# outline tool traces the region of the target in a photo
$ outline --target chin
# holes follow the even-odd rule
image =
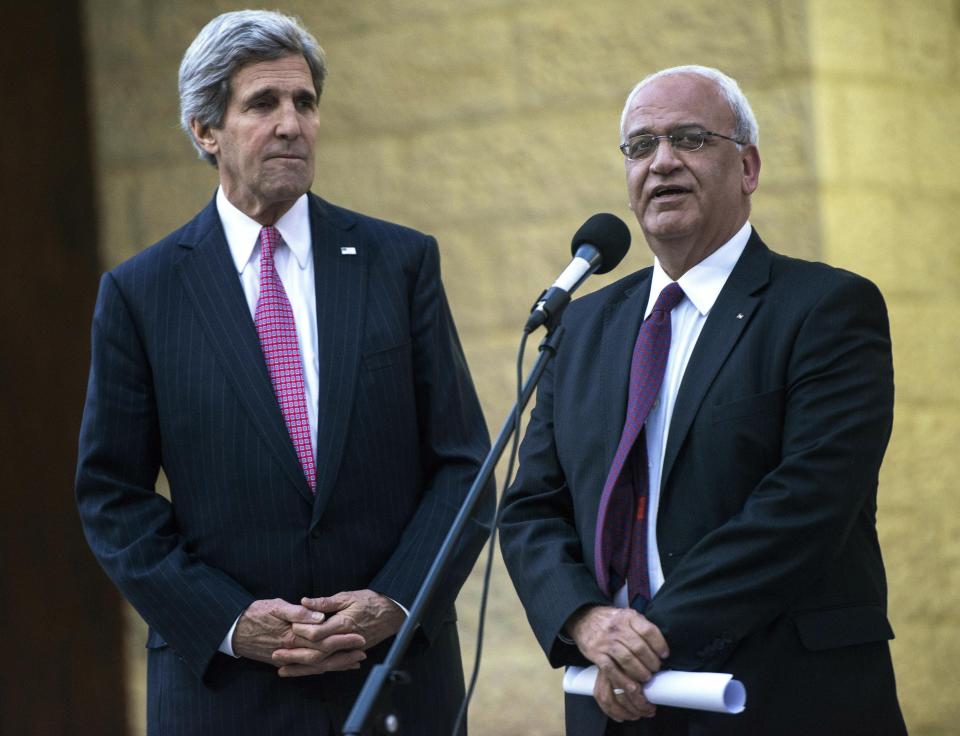
[[[676,222],[655,222],[650,225],[643,225],[642,229],[647,237],[651,237],[660,240],[670,240],[688,237],[696,230],[695,226],[688,222],[678,221]]]
[[[298,198],[309,190],[312,183],[312,179],[296,179],[298,180],[276,182],[267,188],[269,192],[271,201],[287,201],[294,200]]]

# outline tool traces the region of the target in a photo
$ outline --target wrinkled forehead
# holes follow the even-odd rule
[[[732,110],[719,88],[713,81],[698,75],[681,73],[662,77],[649,83],[636,92],[629,101],[624,122],[624,135],[628,136],[643,132],[665,133],[677,127],[687,125],[701,126],[705,129],[723,133],[732,131],[734,120]]]
[[[229,88],[232,94],[236,92],[250,92],[262,88],[282,87],[287,88],[301,88],[315,93],[315,87],[309,66],[302,54],[288,53],[273,58],[253,59],[238,67],[230,77]]]

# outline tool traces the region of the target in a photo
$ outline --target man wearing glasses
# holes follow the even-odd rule
[[[756,119],[736,82],[713,68],[680,66],[648,76],[628,96],[621,121],[621,137],[630,205],[656,258],[654,265],[573,303],[565,314],[566,335],[556,360],[542,382],[521,451],[521,471],[505,498],[501,530],[505,558],[533,628],[552,665],[599,665],[594,697],[567,695],[567,733],[582,736],[633,734],[873,734],[905,735],[889,652],[885,577],[875,525],[878,472],[889,436],[893,409],[892,359],[885,305],[875,285],[848,272],[770,252],[748,220],[761,166]],[[651,706],[641,685],[664,668],[731,672],[747,686],[747,711],[737,716]]]

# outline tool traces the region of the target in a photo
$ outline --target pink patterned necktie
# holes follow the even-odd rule
[[[303,368],[293,311],[274,263],[274,251],[282,242],[278,230],[272,226],[262,227],[260,234],[261,253],[260,260],[260,293],[254,319],[268,370],[287,427],[311,490],[315,491],[316,469],[311,440],[311,432],[306,401]]]
[[[645,440],[642,435],[643,426],[660,390],[666,366],[671,340],[671,310],[685,297],[682,288],[676,283],[670,283],[660,292],[652,311],[639,330],[632,357],[627,412],[621,437],[601,495],[595,537],[596,576],[601,589],[610,596],[626,582],[630,605],[642,611],[650,596],[649,574],[647,562],[647,510],[649,481]]]

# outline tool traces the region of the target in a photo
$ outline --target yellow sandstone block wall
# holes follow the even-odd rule
[[[627,205],[616,129],[624,95],[642,75],[665,66],[692,62],[719,66],[738,79],[753,103],[760,123],[763,168],[752,220],[770,244],[782,252],[841,265],[874,277],[889,298],[897,354],[898,402],[895,436],[883,478],[879,518],[891,582],[891,609],[898,635],[894,648],[904,706],[915,735],[947,734],[959,718],[958,699],[945,683],[958,681],[953,664],[959,657],[957,504],[949,494],[948,479],[958,474],[958,355],[955,333],[960,248],[951,226],[957,223],[957,144],[952,128],[959,111],[956,3],[948,2],[833,2],[778,0],[641,5],[623,0],[586,3],[581,0],[294,0],[280,8],[301,17],[327,51],[330,73],[323,99],[315,191],[333,202],[434,233],[441,245],[445,283],[492,432],[497,432],[510,403],[518,329],[533,298],[567,262],[571,234],[593,212],[610,211],[626,219],[634,235],[634,248],[614,274],[594,279],[593,288],[650,263],[648,252]],[[216,185],[215,171],[196,159],[177,126],[176,70],[184,49],[206,21],[219,12],[244,6],[226,2],[88,0],[85,6],[104,267],[113,265],[176,227],[204,205]],[[505,572],[496,568],[482,675],[472,711],[473,734],[505,736],[562,733],[559,675],[550,671],[530,632]],[[129,682],[134,724],[143,724],[142,623],[131,613]],[[471,666],[480,576],[475,573],[459,601],[466,663]]]
[[[834,2],[818,0],[809,4],[819,199],[822,215],[822,259],[859,272],[877,282],[886,297],[891,323],[896,379],[896,411],[893,435],[881,477],[879,525],[890,587],[889,610],[897,636],[892,646],[901,700],[912,734],[943,735],[960,733],[960,633],[960,507],[955,482],[960,472],[960,194],[960,138],[951,131],[960,114],[960,4],[943,0],[908,2]]]

